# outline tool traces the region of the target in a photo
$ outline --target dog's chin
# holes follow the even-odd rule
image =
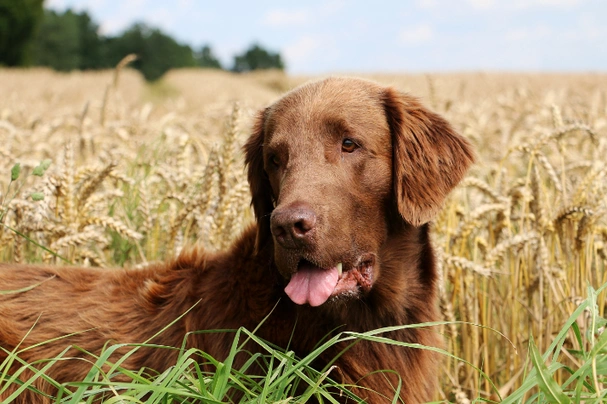
[[[351,260],[345,260],[341,262],[327,262],[315,261],[313,257],[301,257],[285,271],[281,271],[287,282],[285,292],[293,302],[299,305],[321,306],[352,299],[357,299],[366,294],[371,290],[375,280],[375,273],[376,259],[374,254],[363,254]],[[291,262],[295,261],[291,258]]]
[[[375,266],[375,258],[372,254],[365,257],[360,257],[356,265],[344,270],[339,278],[335,288],[331,295],[332,298],[337,298],[358,297],[359,295],[368,293],[371,289],[375,280],[374,274]]]

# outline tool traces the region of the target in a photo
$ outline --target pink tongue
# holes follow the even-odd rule
[[[318,306],[324,303],[330,297],[336,286],[339,276],[338,271],[336,267],[325,269],[320,268],[309,265],[303,265],[294,273],[284,291],[294,303],[301,305],[308,303],[312,306]]]

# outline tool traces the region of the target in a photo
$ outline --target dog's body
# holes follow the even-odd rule
[[[188,332],[216,329],[254,328],[270,314],[257,333],[261,338],[305,356],[327,335],[347,330],[361,332],[387,326],[437,321],[435,264],[427,224],[451,188],[457,184],[474,158],[469,146],[443,119],[421,107],[415,99],[374,83],[355,79],[330,79],[297,88],[261,113],[245,148],[248,171],[257,223],[244,232],[228,251],[213,254],[190,248],[172,262],[137,270],[110,270],[79,268],[56,268],[0,264],[0,290],[19,290],[37,284],[32,290],[0,295],[0,362],[8,352],[72,333],[68,337],[22,351],[18,356],[27,362],[56,356],[71,344],[90,352],[100,352],[108,340],[121,343],[143,343],[179,317],[177,321],[150,342],[179,348]],[[378,392],[361,389],[354,391],[369,402],[388,402],[393,395],[399,380],[393,373],[367,375],[378,370],[394,370],[402,379],[401,399],[408,403],[431,400],[436,385],[437,357],[430,351],[362,341],[352,347],[335,362],[338,368],[331,376]],[[175,350],[143,348],[130,357],[123,365],[135,369],[146,367],[161,371],[175,363]],[[187,336],[187,345],[201,349],[218,359],[226,358],[233,334],[197,333]],[[81,380],[91,367],[86,361],[59,361],[46,372],[58,382]],[[431,346],[441,345],[435,329],[413,328],[388,333],[388,338]],[[346,346],[338,345],[326,352],[314,365],[320,370]],[[21,402],[39,402],[42,397],[26,392]],[[72,349],[67,356],[83,355]],[[251,343],[250,350],[260,350]]]

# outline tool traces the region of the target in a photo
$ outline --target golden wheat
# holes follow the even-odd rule
[[[76,264],[102,266],[139,266],[170,257],[187,244],[198,242],[210,249],[223,249],[253,219],[240,149],[255,112],[306,78],[289,77],[277,72],[242,75],[194,70],[170,71],[161,83],[146,87],[138,74],[127,68],[128,58],[117,71],[63,74],[42,70],[0,70],[0,227],[0,260],[58,263],[58,258],[24,239],[20,233]],[[607,280],[607,170],[603,160],[607,152],[607,75],[590,74],[443,74],[439,75],[375,75],[371,78],[421,96],[475,144],[480,161],[450,198],[434,222],[434,242],[439,253],[440,303],[446,320],[453,322],[444,328],[447,348],[483,370],[504,396],[520,385],[528,362],[526,352],[531,335],[543,352],[590,284],[596,288]],[[476,397],[496,397],[490,382],[469,367],[453,359],[445,359],[443,388],[438,398],[465,403]],[[43,179],[30,174],[44,158],[53,160]],[[9,189],[10,171],[15,162],[24,167],[21,177]],[[606,296],[600,295],[598,309],[604,316]],[[579,322],[582,334],[590,330],[587,322]],[[565,372],[556,372],[557,382],[567,378]],[[33,200],[33,193],[44,194],[44,200]],[[576,348],[576,338],[570,338],[570,348]],[[490,329],[504,333],[508,339]]]

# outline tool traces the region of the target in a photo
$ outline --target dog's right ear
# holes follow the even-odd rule
[[[393,181],[398,210],[403,218],[415,226],[419,226],[429,221],[436,215],[448,193],[459,183],[474,160],[474,153],[471,145],[466,139],[458,134],[446,120],[425,108],[415,98],[387,87],[383,95],[383,101],[392,136],[393,148]]]
[[[269,109],[267,108],[258,113],[253,126],[253,131],[244,147],[245,155],[245,163],[247,167],[247,176],[250,187],[252,199],[251,205],[253,206],[258,228],[255,248],[258,253],[271,236],[270,223],[270,218],[273,208],[272,191],[270,183],[264,168],[263,146],[264,140],[265,123]]]

